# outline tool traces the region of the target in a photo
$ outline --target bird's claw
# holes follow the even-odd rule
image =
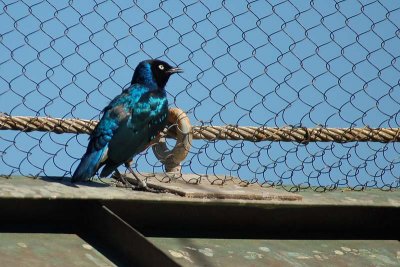
[[[147,188],[148,187],[146,182],[144,181],[139,179],[138,181],[137,179],[137,186],[140,188]]]
[[[165,193],[166,191],[162,189],[153,188],[149,187],[145,181],[141,180],[137,181],[128,181],[128,182],[132,187],[131,186],[132,190],[134,190],[147,192],[156,193]]]
[[[152,188],[148,186],[146,182],[140,179],[134,180],[128,180],[118,173],[116,173],[111,177],[114,178],[117,182],[116,186],[119,187],[124,188],[128,188],[137,191],[149,192],[154,193],[166,193],[166,190],[162,189]]]
[[[149,187],[147,185],[143,187],[136,187],[138,188],[132,190],[135,190],[147,192],[156,193],[166,193],[166,190],[162,189],[158,189]]]

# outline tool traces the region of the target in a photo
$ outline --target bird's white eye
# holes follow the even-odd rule
[[[164,70],[164,65],[161,64],[158,66],[160,70]]]

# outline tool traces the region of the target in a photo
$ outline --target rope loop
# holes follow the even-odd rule
[[[181,162],[185,159],[189,152],[191,147],[193,137],[192,132],[192,127],[189,119],[185,112],[177,108],[169,108],[168,120],[169,126],[168,133],[172,133],[177,142],[172,150],[167,147],[165,134],[158,139],[152,147],[154,153],[158,160],[159,160],[164,164],[166,172],[169,173],[180,174],[181,170]]]

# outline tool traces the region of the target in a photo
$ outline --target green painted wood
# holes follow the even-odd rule
[[[149,239],[167,253],[183,266],[240,266],[244,267],[269,266],[366,266],[400,266],[400,242],[396,240],[262,240],[228,239],[184,238],[151,238]]]
[[[78,236],[74,234],[37,233],[0,233],[0,265],[11,267],[37,267],[48,266],[71,267],[75,266],[86,267],[99,266],[108,267],[117,266],[109,260],[93,247]]]

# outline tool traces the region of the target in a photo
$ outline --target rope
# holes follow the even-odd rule
[[[235,126],[227,125],[225,126],[193,126],[192,131],[193,135],[193,139],[220,140],[244,140],[256,142],[263,141],[276,141],[305,143],[312,142],[353,142],[357,141],[362,142],[400,142],[400,128],[371,128],[367,127],[361,128],[325,128],[319,127],[315,128],[295,127],[285,127],[281,128],[273,127],[265,127]],[[0,130],[17,130],[26,132],[35,131],[39,131],[61,133],[90,134],[95,127],[98,121],[94,120],[66,119],[44,117],[12,116],[4,115],[0,117]],[[172,130],[167,133],[170,137],[177,134]]]

